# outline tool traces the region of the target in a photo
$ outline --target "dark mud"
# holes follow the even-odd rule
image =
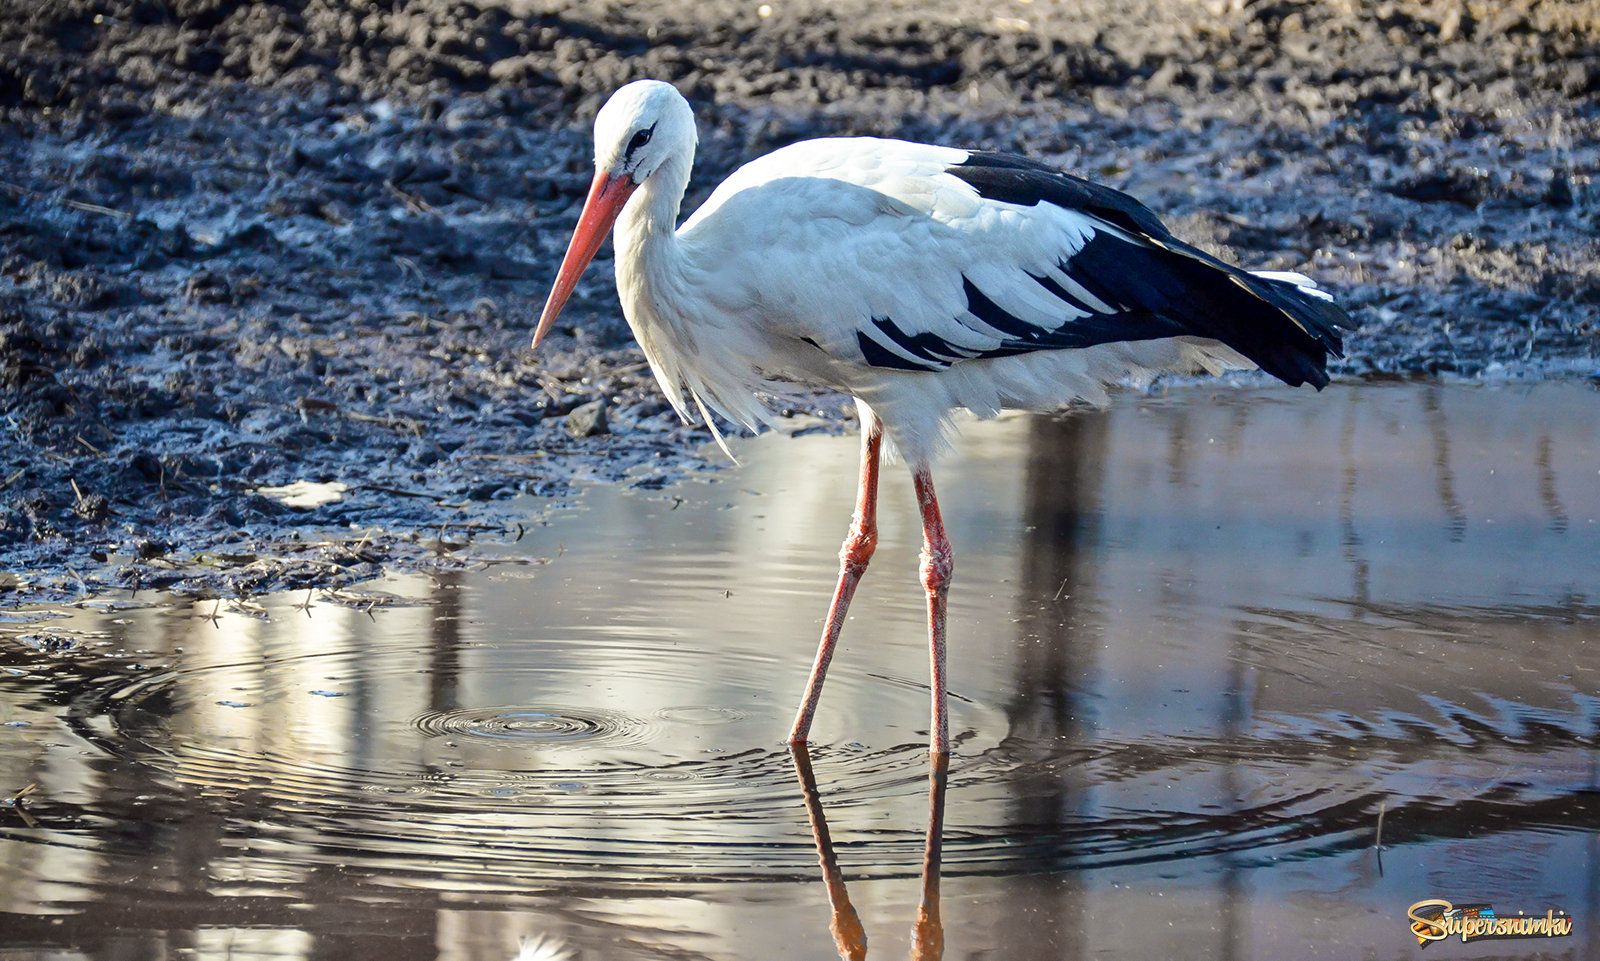
[[[676,423],[626,334],[602,258],[562,318],[569,325],[535,358],[525,345],[589,179],[588,120],[614,87],[645,75],[677,82],[699,110],[703,143],[689,206],[738,163],[797,138],[834,133],[883,134],[1028,152],[1136,193],[1188,238],[1255,268],[1305,269],[1338,293],[1360,323],[1339,373],[1593,375],[1600,339],[1600,6],[1503,0],[1369,3],[1112,0],[1084,3],[787,3],[474,4],[416,0],[285,5],[228,0],[0,2],[0,565],[0,599],[148,585],[224,594],[348,583],[390,566],[474,564],[473,538],[517,536],[507,497],[561,493],[587,477],[658,486],[697,468],[705,431]],[[312,508],[291,507],[258,491],[303,480],[346,484],[343,498]]]

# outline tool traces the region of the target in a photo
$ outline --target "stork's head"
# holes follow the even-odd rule
[[[651,79],[629,83],[612,94],[595,119],[595,157],[596,173],[579,220],[532,340],[535,348],[541,342],[633,192],[672,160],[690,163],[697,139],[691,106],[672,85]]]
[[[690,105],[672,85],[656,80],[640,80],[628,84],[617,90],[597,114],[594,129],[596,171],[614,178],[628,177],[635,185],[641,184],[667,161],[684,153],[686,147],[692,150],[697,140],[694,120]]]

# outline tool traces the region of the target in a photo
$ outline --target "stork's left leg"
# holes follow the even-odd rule
[[[946,688],[946,618],[948,587],[953,573],[953,553],[943,526],[929,470],[926,466],[914,469],[914,484],[922,520],[924,538],[920,567],[921,579],[927,595],[930,645],[930,678],[932,694],[930,737],[930,753],[941,756],[949,753],[948,718]]]
[[[807,739],[826,674],[856,588],[875,550],[878,537],[876,519],[880,455],[883,437],[882,422],[864,403],[861,407],[862,427],[862,449],[858,498],[851,527],[840,553],[841,567],[836,590],[812,669],[790,736],[790,744],[803,744]]]

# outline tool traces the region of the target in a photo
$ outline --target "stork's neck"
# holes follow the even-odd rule
[[[637,189],[624,208],[616,224],[614,235],[618,282],[626,307],[630,296],[651,292],[658,299],[664,287],[671,287],[679,269],[676,225],[692,162],[692,147],[689,155],[672,158],[662,165]]]
[[[694,353],[695,335],[683,305],[693,300],[686,288],[685,252],[676,234],[676,222],[692,162],[692,146],[687,156],[672,159],[658,169],[632,194],[614,227],[615,269],[618,293],[625,317],[663,390],[681,417],[688,418],[684,397],[685,377],[678,352]]]

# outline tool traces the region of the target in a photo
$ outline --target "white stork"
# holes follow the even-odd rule
[[[617,283],[625,316],[670,403],[688,421],[691,404],[721,443],[714,415],[754,430],[773,417],[762,399],[795,384],[844,392],[857,400],[863,440],[858,501],[841,554],[840,578],[790,740],[804,744],[848,606],[875,548],[879,457],[885,433],[911,468],[925,534],[920,567],[928,602],[932,699],[930,751],[949,753],[945,666],[945,603],[953,565],[929,470],[954,410],[962,407],[983,418],[1005,409],[1051,410],[1075,401],[1106,402],[1106,384],[1175,372],[1260,368],[1291,385],[1325,386],[1327,355],[1339,355],[1347,317],[1313,281],[1296,273],[1247,273],[1178,240],[1138,200],[1031,160],[1000,154],[882,139],[815,139],[779,149],[736,170],[681,227],[676,226],[698,139],[690,105],[670,84],[643,79],[618,89],[595,118],[596,175],[532,342],[537,348],[614,223]]]

